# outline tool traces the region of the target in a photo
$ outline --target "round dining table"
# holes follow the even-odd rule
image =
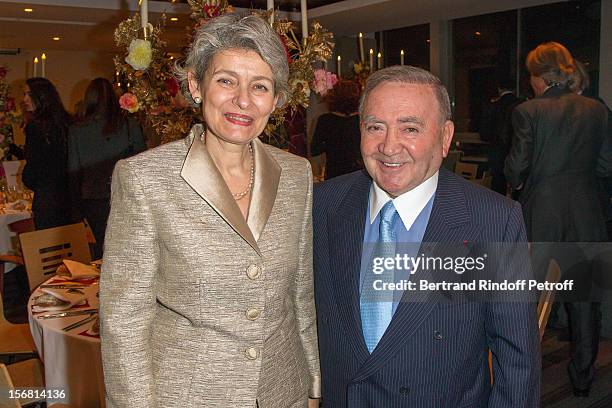
[[[72,308],[66,312],[72,312],[85,313],[71,316],[55,318],[43,318],[44,315],[60,313],[62,311],[33,312],[34,299],[43,294],[40,287],[35,290],[30,297],[28,304],[28,314],[31,332],[38,352],[44,364],[45,381],[46,389],[63,390],[64,399],[47,399],[47,405],[65,404],[63,406],[91,408],[104,407],[104,385],[99,336],[91,331],[93,321],[65,331],[67,326],[92,316],[88,311],[98,308],[98,296],[99,286],[96,278],[77,289],[82,291],[86,297],[86,303]],[[62,279],[54,276],[41,285],[61,284]]]

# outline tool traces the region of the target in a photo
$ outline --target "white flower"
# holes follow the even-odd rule
[[[128,49],[128,55],[125,59],[126,62],[136,70],[144,71],[148,68],[152,60],[152,50],[150,41],[139,39],[132,40]]]

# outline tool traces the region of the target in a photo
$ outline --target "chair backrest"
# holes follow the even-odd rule
[[[89,264],[91,260],[91,255],[84,224],[79,223],[19,234],[20,242],[29,283],[30,291],[34,290],[37,286],[55,274],[57,268],[65,258]]]
[[[455,167],[457,163],[460,159],[463,152],[459,150],[452,150],[448,152],[447,157],[443,159],[442,166],[446,168],[448,170],[452,172],[456,171],[455,170]]]
[[[492,178],[492,176],[485,174],[482,178],[478,179],[474,179],[472,180],[473,182],[482,186],[489,189],[491,188]]]
[[[478,167],[478,164],[459,162],[457,162],[455,166],[455,173],[459,175],[468,180],[472,180],[476,179]]]
[[[9,390],[15,390],[12,380],[5,365],[0,363],[0,390],[3,390],[0,394],[0,407],[5,408],[18,408],[22,407],[22,406],[17,398],[9,398]]]
[[[540,337],[542,339],[546,326],[554,302],[555,292],[554,288],[549,290],[543,290],[540,295],[537,310],[538,322]],[[556,260],[551,259],[549,263],[545,280],[550,283],[556,283],[560,281],[561,273],[560,267]]]
[[[15,161],[3,161],[2,165],[4,169],[7,185],[9,187],[14,186],[16,187],[22,184],[22,173],[25,166],[25,160],[19,160]]]

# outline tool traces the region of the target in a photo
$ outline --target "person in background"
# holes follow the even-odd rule
[[[512,146],[505,164],[505,174],[512,187],[521,191],[520,198],[536,271],[544,272],[550,258],[557,259],[563,272],[563,279],[575,279],[573,301],[566,302],[570,328],[570,361],[568,369],[575,397],[587,397],[594,377],[594,365],[598,351],[601,322],[600,303],[591,301],[592,279],[592,265],[581,243],[607,241],[604,215],[600,200],[597,178],[597,163],[610,163],[610,157],[601,159],[602,155],[611,154],[602,149],[608,128],[608,114],[604,105],[597,101],[572,92],[571,86],[576,74],[576,64],[571,54],[561,43],[549,42],[540,45],[529,53],[526,60],[526,67],[530,74],[530,81],[536,97],[517,106],[512,115],[514,134]],[[550,246],[544,243],[559,243]]]
[[[110,209],[110,187],[112,172],[117,161],[145,150],[146,146],[140,126],[137,121],[121,109],[112,85],[109,81],[103,78],[96,78],[89,84],[84,97],[81,118],[69,128],[68,149],[68,170],[70,185],[72,220],[77,223],[85,217],[92,229],[95,238],[94,255],[95,259],[101,259],[107,219]]]
[[[482,140],[489,142],[488,158],[492,177],[491,185],[491,189],[503,195],[507,195],[507,182],[503,172],[505,159],[510,149],[512,134],[511,114],[512,110],[520,101],[513,92],[514,86],[514,82],[509,78],[503,78],[499,81],[498,88],[498,95],[494,98],[484,107],[479,132]]]
[[[312,271],[312,171],[307,160],[262,143],[259,139],[274,109],[286,103],[289,69],[283,42],[265,19],[252,15],[227,14],[209,20],[198,28],[185,60],[175,67],[186,98],[202,112],[203,124],[196,124],[185,138],[118,162],[113,173],[111,211],[108,223],[100,285],[101,350],[108,407],[222,407],[301,408],[318,406],[320,387],[319,360]]]
[[[54,85],[47,78],[29,78],[24,87],[23,104],[30,118],[25,128],[25,145],[26,163],[22,175],[24,185],[34,192],[32,207],[36,229],[43,229],[69,224],[69,206],[68,183],[66,168],[67,156],[67,136],[71,118],[64,108],[59,95]]]
[[[335,85],[329,96],[329,107],[331,112],[323,114],[318,118],[311,146],[311,156],[325,155],[325,180],[358,170],[363,168],[363,163],[359,149],[359,141],[360,137],[358,107],[360,95],[360,85],[354,81],[342,80]]]

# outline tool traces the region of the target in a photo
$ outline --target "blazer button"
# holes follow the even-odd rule
[[[408,387],[403,386],[399,388],[399,393],[403,395],[405,395],[409,394],[409,387]]]
[[[254,347],[250,347],[245,350],[245,352],[246,358],[250,360],[254,360],[258,358],[259,353],[258,349]]]
[[[256,308],[251,308],[246,311],[246,315],[247,319],[252,321],[256,320],[260,317],[261,313],[261,311]]]
[[[434,331],[433,335],[434,339],[438,340],[442,340],[443,339],[443,335],[438,331]]]
[[[247,268],[246,273],[249,279],[254,280],[258,278],[261,274],[261,269],[258,265],[252,264]]]

